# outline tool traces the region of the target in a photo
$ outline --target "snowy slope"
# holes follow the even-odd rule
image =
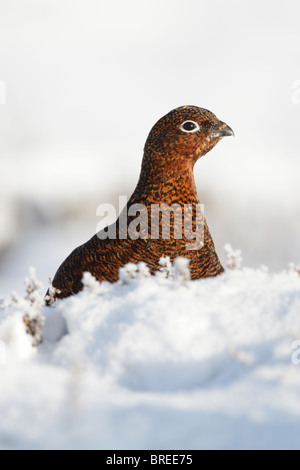
[[[78,295],[56,303],[51,308],[41,307],[41,296],[35,288],[26,298],[17,297],[11,302],[6,301],[0,311],[0,333],[2,357],[0,395],[0,448],[9,448],[190,449],[300,448],[300,373],[298,355],[300,332],[300,276],[295,266],[276,274],[270,274],[265,267],[255,270],[246,268],[229,270],[217,278],[189,281],[187,267],[178,260],[171,278],[166,267],[158,277],[148,277],[145,266],[136,267],[130,266],[122,271],[118,284],[98,283],[89,275],[85,275],[85,290]],[[27,311],[31,318],[44,316],[43,341],[38,348],[32,346],[32,337],[26,334],[22,318]]]

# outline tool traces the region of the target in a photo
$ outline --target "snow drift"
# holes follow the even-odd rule
[[[173,266],[165,260],[158,275],[150,277],[146,265],[128,265],[121,271],[119,283],[99,283],[86,272],[84,279],[85,289],[77,295],[55,303],[49,309],[40,302],[44,292],[32,273],[26,284],[26,296],[22,298],[15,295],[12,301],[3,301],[0,310],[0,355],[1,384],[0,389],[0,447],[30,449],[61,448],[108,449],[194,449],[299,448],[300,436],[300,375],[298,355],[300,348],[300,269],[292,265],[282,273],[270,274],[265,266],[258,269],[240,268],[240,254],[227,248],[229,270],[215,278],[190,281],[186,260],[177,259]],[[25,314],[39,326],[35,332],[44,338],[37,347],[39,337],[30,335],[24,321]]]

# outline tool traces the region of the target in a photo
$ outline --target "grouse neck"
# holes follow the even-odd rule
[[[157,162],[149,161],[143,162],[140,177],[135,191],[130,202],[133,203],[139,202],[145,204],[160,204],[164,203],[169,204],[177,203],[184,204],[199,203],[193,172],[194,162],[190,161],[173,162],[160,163],[160,165],[154,164]]]

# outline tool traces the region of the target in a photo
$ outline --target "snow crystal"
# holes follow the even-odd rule
[[[185,283],[185,282],[190,280],[190,273],[188,265],[189,265],[189,259],[181,257],[178,257],[174,262],[174,280],[175,280],[181,283]]]
[[[242,264],[241,250],[233,250],[233,249],[229,243],[227,243],[224,247],[227,258],[227,268],[232,270],[236,269],[240,269]]]

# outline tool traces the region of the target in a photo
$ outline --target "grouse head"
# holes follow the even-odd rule
[[[188,161],[195,163],[200,157],[204,155],[214,147],[221,138],[234,135],[233,130],[226,124],[217,118],[213,113],[206,109],[194,106],[182,106],[171,111],[160,119],[158,121],[151,130],[145,144],[145,158],[159,159],[166,164],[173,162]]]

